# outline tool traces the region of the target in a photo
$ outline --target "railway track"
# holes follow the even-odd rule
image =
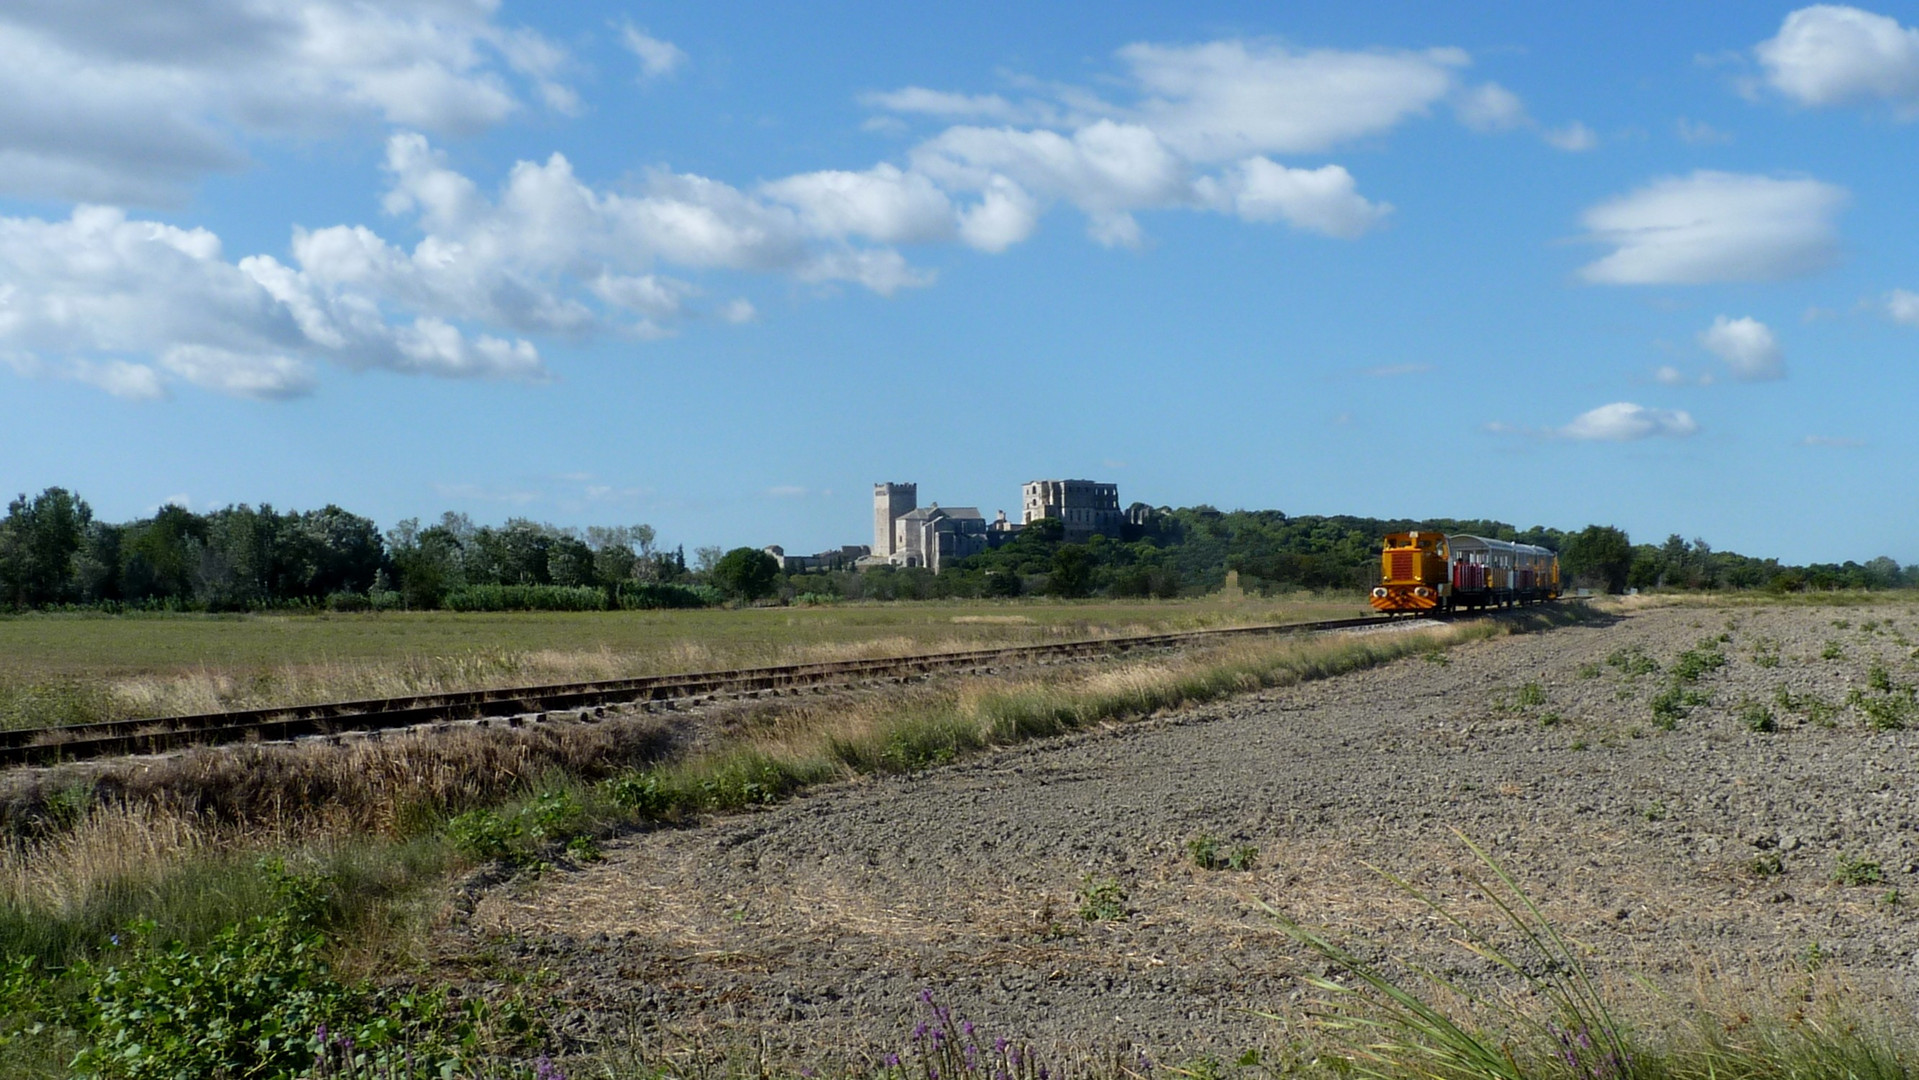
[[[590,720],[599,706],[743,694],[901,678],[936,672],[961,672],[1036,661],[1066,660],[1245,637],[1333,631],[1385,625],[1404,620],[1388,616],[1366,617],[1154,634],[907,656],[765,667],[294,706],[42,728],[0,731],[0,767],[45,765],[91,758],[159,753],[191,747],[388,731],[434,724],[578,711],[581,718]]]

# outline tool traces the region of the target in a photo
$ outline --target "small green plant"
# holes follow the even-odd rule
[[[1259,848],[1250,844],[1241,844],[1234,847],[1227,857],[1226,861],[1228,869],[1241,872],[1251,871],[1257,868],[1260,855]]]
[[[1903,898],[1900,890],[1896,888],[1891,888],[1881,898],[1881,903],[1890,908],[1897,908],[1902,904]]]
[[[1550,728],[1556,726],[1562,721],[1562,717],[1556,712],[1549,711],[1539,715],[1538,722],[1542,728]]]
[[[1819,942],[1815,940],[1807,944],[1801,952],[1800,961],[1802,968],[1809,973],[1815,973],[1822,968],[1828,955]]]
[[[1663,821],[1669,817],[1668,807],[1660,800],[1654,800],[1645,807],[1643,814],[1646,820],[1654,822]]]
[[[1079,902],[1078,913],[1081,919],[1088,922],[1114,921],[1125,918],[1128,913],[1126,905],[1126,893],[1117,878],[1096,876],[1088,874],[1083,880],[1077,894]]]
[[[480,809],[458,815],[447,823],[445,832],[447,839],[456,851],[470,859],[488,861],[509,858],[514,852],[514,845],[520,834],[519,822],[506,819],[492,810]]]
[[[1831,624],[1834,628],[1841,629],[1846,629],[1850,628],[1851,624],[1849,620],[1841,619],[1834,619]]]
[[[1762,704],[1749,701],[1742,706],[1739,715],[1741,723],[1750,731],[1757,733],[1772,733],[1777,731],[1778,726],[1771,711]]]
[[[1911,694],[1893,694],[1871,697],[1855,693],[1848,700],[1865,715],[1869,729],[1876,731],[1899,731],[1911,726],[1917,706]]]
[[[1223,861],[1220,855],[1220,840],[1215,836],[1203,833],[1188,840],[1186,845],[1187,854],[1194,865],[1203,870],[1215,870],[1223,867]]]
[[[1589,749],[1589,743],[1583,738],[1578,738],[1571,743],[1569,748],[1573,751],[1578,752]]]
[[[1674,660],[1672,672],[1676,680],[1686,682],[1695,682],[1702,676],[1726,665],[1727,657],[1709,642],[1703,642],[1698,646],[1683,652]]]
[[[1828,641],[1821,650],[1820,657],[1826,660],[1836,660],[1842,658],[1844,654],[1843,648],[1837,641]]]
[[[1658,662],[1645,654],[1637,647],[1617,650],[1608,656],[1606,664],[1619,670],[1629,678],[1658,672],[1661,668]]]
[[[1435,649],[1422,654],[1422,658],[1428,663],[1438,666],[1448,666],[1452,660],[1442,651]]]
[[[1545,703],[1546,697],[1542,686],[1536,682],[1528,681],[1518,691],[1515,698],[1516,705],[1522,709],[1537,707]]]
[[[1836,862],[1832,880],[1838,884],[1848,886],[1858,886],[1882,884],[1885,880],[1885,874],[1880,863],[1865,857],[1842,854]]]
[[[1748,871],[1755,876],[1763,878],[1781,876],[1784,872],[1783,856],[1778,851],[1766,851],[1757,855],[1748,862],[1747,867]]]
[[[1868,673],[1868,686],[1872,689],[1883,692],[1890,692],[1894,689],[1889,670],[1882,664],[1876,662],[1870,666]]]
[[[1597,679],[1602,673],[1601,665],[1593,661],[1580,666],[1576,672],[1576,677],[1583,680]]]

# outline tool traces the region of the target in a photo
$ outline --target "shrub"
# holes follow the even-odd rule
[[[443,607],[456,612],[544,611],[594,611],[607,609],[607,597],[602,589],[584,586],[525,585],[467,585],[448,592],[443,600]]]
[[[1777,724],[1770,710],[1760,703],[1748,702],[1741,708],[1740,721],[1751,731],[1757,733],[1771,733],[1777,731]]]
[[[1248,844],[1242,844],[1235,847],[1228,855],[1226,860],[1227,868],[1234,871],[1251,871],[1257,867],[1260,853],[1258,847]]]
[[[1774,877],[1784,874],[1784,867],[1782,855],[1774,850],[1758,854],[1747,863],[1747,870],[1756,877]]]
[[[1608,656],[1606,663],[1630,677],[1659,672],[1661,668],[1657,661],[1647,656],[1636,647],[1618,650]]]
[[[326,606],[329,611],[347,613],[368,611],[373,607],[367,595],[355,592],[342,591],[329,594],[326,599]]]
[[[1672,668],[1675,679],[1686,682],[1695,682],[1703,675],[1726,665],[1728,659],[1710,642],[1702,642],[1699,646],[1682,652],[1675,660]]]
[[[623,610],[686,609],[716,606],[724,599],[718,590],[706,585],[686,585],[650,582],[623,582],[617,587],[615,596],[616,606]]]

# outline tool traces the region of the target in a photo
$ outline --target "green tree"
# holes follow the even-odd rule
[[[1634,552],[1628,536],[1623,530],[1609,526],[1590,525],[1579,532],[1568,537],[1561,555],[1562,575],[1575,581],[1591,582],[1610,592],[1622,592],[1626,586],[1634,558]]]
[[[1084,545],[1064,544],[1054,553],[1048,584],[1048,592],[1054,596],[1074,598],[1087,596],[1091,590],[1094,561],[1092,554]]]
[[[747,600],[757,600],[772,595],[777,587],[780,574],[780,564],[769,554],[756,548],[740,547],[722,554],[713,565],[711,575],[715,585],[731,596]]]
[[[76,557],[91,521],[91,510],[85,502],[63,488],[51,487],[29,501],[24,492],[9,504],[7,516],[0,524],[0,600],[17,608],[37,607],[73,597]]]

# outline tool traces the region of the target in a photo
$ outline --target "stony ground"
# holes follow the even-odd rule
[[[1919,994],[1919,856],[1919,716],[1910,688],[1919,681],[1919,605],[1879,607],[1643,608],[1601,623],[1476,643],[1446,654],[1010,751],[918,776],[835,786],[766,811],[618,839],[600,863],[494,889],[444,942],[447,970],[482,984],[531,978],[580,1048],[638,1025],[765,1035],[826,1053],[899,1044],[926,988],[991,1032],[1022,1034],[1043,1044],[1142,1046],[1165,1058],[1237,1051],[1273,1038],[1276,1024],[1247,1010],[1294,1012],[1320,969],[1260,911],[1261,900],[1341,938],[1473,976],[1433,916],[1368,867],[1404,876],[1478,920],[1490,914],[1467,880],[1478,868],[1451,829],[1488,846],[1614,979],[1631,970],[1682,992],[1702,977],[1781,998],[1802,992],[1809,968],[1845,977],[1864,1001],[1910,1011]],[[1253,870],[1202,870],[1187,845],[1203,834],[1259,851]],[[1117,882],[1125,916],[1090,922],[1079,914],[1090,883]]]

